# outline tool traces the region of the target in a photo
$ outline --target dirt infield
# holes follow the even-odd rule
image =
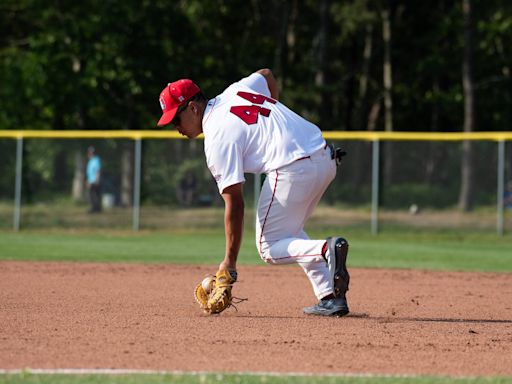
[[[237,371],[328,373],[423,374],[469,376],[480,375],[512,375],[512,274],[435,272],[404,270],[352,269],[351,289],[348,294],[352,314],[344,318],[323,318],[303,316],[301,309],[315,301],[306,278],[297,266],[284,267],[264,266],[239,268],[239,281],[235,286],[235,295],[250,299],[216,317],[205,315],[196,306],[192,294],[195,283],[214,268],[203,266],[9,262],[1,261],[0,266],[0,368],[116,368],[199,371]]]

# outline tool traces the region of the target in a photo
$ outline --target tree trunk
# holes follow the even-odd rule
[[[376,129],[381,107],[381,100],[377,98],[372,105],[372,106],[368,115],[367,130],[370,131],[375,131]]]
[[[85,171],[86,167],[85,150],[80,143],[75,150],[74,159],[75,166],[71,189],[71,197],[74,202],[80,202],[87,199],[86,183],[86,178]],[[85,130],[89,128],[88,111],[81,101],[78,106],[78,128],[81,130]],[[82,77],[87,65],[87,59],[72,56],[72,68],[78,77]]]
[[[437,166],[437,157],[438,149],[439,143],[430,141],[428,143],[428,156],[425,163],[425,176],[424,180],[426,184],[430,184],[433,180]],[[439,102],[435,101],[432,106],[431,117],[431,124],[430,128],[431,132],[437,132],[439,129]],[[439,93],[439,81],[437,77],[433,81],[432,89],[435,94]]]
[[[86,166],[84,156],[81,150],[77,149],[75,152],[75,167],[73,180],[72,185],[72,197],[73,201],[78,202],[85,200],[85,168]]]
[[[365,40],[363,52],[363,59],[360,78],[359,81],[359,90],[356,116],[354,126],[356,130],[363,130],[367,129],[366,123],[364,121],[364,116],[366,115],[367,107],[367,95],[370,66],[373,50],[373,25],[369,23],[366,27]]]
[[[347,130],[353,130],[353,125],[354,117],[356,114],[355,110],[359,101],[359,97],[357,93],[357,83],[356,76],[350,75],[347,80],[345,89],[346,89],[345,93],[346,107],[342,117],[344,129]],[[347,50],[351,59],[347,60],[349,66],[348,71],[349,73],[354,74],[358,71],[357,65],[359,53],[357,45],[357,37],[353,36],[350,40],[349,47]]]
[[[293,0],[291,5],[290,14],[287,25],[286,38],[286,60],[283,66],[283,86],[287,84],[285,82],[288,66],[290,64],[294,65],[296,58],[296,44],[297,38],[296,34],[298,15],[298,7],[297,0]]]
[[[383,76],[384,94],[384,107],[385,131],[389,132],[393,131],[392,86],[392,74],[391,51],[391,32],[390,13],[389,9],[385,9],[381,12],[382,20],[382,29],[384,48]],[[393,161],[393,146],[391,141],[386,143],[384,150],[384,180],[386,184],[392,183]]]
[[[360,131],[369,130],[369,119],[365,119],[365,117],[368,112],[368,83],[370,66],[373,50],[373,26],[370,22],[366,27],[365,32],[365,41],[363,51],[363,55],[361,73],[359,80],[358,100],[356,106],[356,110],[354,114],[354,121],[353,125],[354,129]],[[364,181],[366,168],[368,163],[367,151],[354,151],[356,152],[350,155],[354,157],[354,165],[359,168],[354,178],[354,182],[355,186],[360,187]],[[377,120],[372,120],[371,124],[374,128]],[[367,144],[363,144],[365,149]]]
[[[325,88],[326,80],[327,45],[327,39],[329,23],[329,14],[330,0],[322,0],[319,5],[320,13],[320,26],[316,38],[316,45],[315,49],[316,55],[315,87],[319,90],[320,96],[318,111],[319,115],[319,125],[322,127],[326,125],[326,116],[328,116],[332,110],[329,95]],[[327,130],[327,127],[322,128]]]
[[[462,0],[462,6],[464,18],[464,48],[462,68],[462,77],[464,97],[464,132],[473,132],[475,123],[474,96],[473,61],[473,33],[472,4],[471,0]],[[473,206],[473,147],[471,141],[463,141],[462,146],[461,173],[461,184],[459,196],[459,208],[464,211],[470,211]]]
[[[60,191],[66,189],[66,185],[68,187],[70,186],[65,184],[68,182],[68,171],[66,162],[67,154],[66,150],[60,149],[55,155],[53,162],[53,187]]]
[[[287,51],[287,37],[290,12],[290,7],[288,1],[282,3],[282,13],[280,27],[279,32],[277,38],[277,45],[275,50],[274,59],[274,63],[273,67],[278,79],[280,89],[283,89],[283,83],[282,85],[283,78],[285,71],[285,66]]]
[[[122,206],[132,206],[133,196],[133,142],[124,143],[121,158],[121,195],[120,197]]]

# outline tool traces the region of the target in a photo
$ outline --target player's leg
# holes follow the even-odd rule
[[[322,251],[326,244],[326,240],[310,240],[303,230],[304,224],[311,214],[328,186],[335,175],[335,164],[323,152],[311,159],[299,161],[289,166],[269,174],[264,184],[260,198],[257,219],[256,243],[261,257],[267,262],[275,264],[298,263],[303,268],[311,283],[315,294],[320,302],[314,309],[315,314],[344,314],[348,312],[346,301],[342,302],[338,299],[325,301],[319,300],[328,297],[332,297],[334,290],[333,282],[325,259],[322,255]],[[316,308],[321,304],[326,304],[328,308],[324,307]]]
[[[304,159],[272,172],[267,175],[261,192],[257,210],[256,229],[256,244],[261,257],[267,262],[275,264],[303,263],[318,262],[323,261],[322,250],[325,240],[311,240],[304,236],[303,227],[312,210],[311,206],[316,204],[330,181],[324,175],[316,173],[316,167],[310,159]]]
[[[350,276],[346,266],[346,262],[348,254],[349,245],[347,240],[341,237],[327,237],[327,250],[325,254],[327,260],[331,278],[334,283],[334,295],[337,297],[344,297],[349,288]]]
[[[335,162],[331,160],[327,150],[321,151],[307,159],[300,160],[278,170],[268,174],[263,185],[258,204],[256,223],[256,245],[261,256],[264,260],[275,263],[308,262],[312,260],[322,260],[322,250],[325,244],[325,240],[310,240],[303,230],[305,222],[311,215],[336,173]],[[284,240],[282,244],[277,243]]]
[[[326,259],[329,271],[330,281],[333,285],[333,290],[332,294],[325,296],[317,296],[320,300],[316,305],[309,307],[303,309],[306,314],[330,316],[343,316],[349,313],[348,305],[345,294],[348,289],[349,275],[346,266],[346,261],[348,250],[348,244],[345,239],[339,238],[328,238],[324,245],[323,254]],[[308,217],[310,216],[320,199],[321,195],[317,201],[313,201],[309,209]],[[322,169],[324,165],[321,158],[316,158],[317,166]]]
[[[308,314],[330,316],[343,316],[349,313],[348,302],[347,304],[346,293],[348,291],[349,279],[350,278],[346,267],[346,260],[348,252],[348,244],[344,238],[327,238],[327,247],[326,258],[328,262],[328,266],[330,279],[333,285],[333,292],[331,295],[321,298],[317,304],[310,307],[304,308],[304,313]]]

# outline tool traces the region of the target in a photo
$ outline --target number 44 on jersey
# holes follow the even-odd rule
[[[237,95],[255,104],[249,105],[235,106],[231,107],[230,112],[234,114],[244,121],[248,125],[256,124],[258,120],[259,115],[267,117],[270,115],[270,110],[261,106],[265,101],[274,104],[276,103],[276,100],[261,94],[255,94],[247,92],[239,91]]]

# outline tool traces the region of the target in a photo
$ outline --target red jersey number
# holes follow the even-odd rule
[[[269,116],[271,111],[269,109],[259,106],[266,101],[275,104],[276,102],[275,100],[266,96],[259,94],[255,94],[241,91],[236,94],[245,99],[254,103],[253,105],[245,105],[239,106],[235,106],[231,107],[230,112],[236,115],[248,125],[256,124],[258,120],[259,115],[267,117]],[[260,104],[258,105],[254,105],[255,104]]]
[[[237,95],[255,104],[261,105],[262,104],[266,101],[275,104],[276,102],[277,101],[269,97],[265,96],[261,94],[255,94],[247,92],[239,91]]]
[[[234,114],[244,121],[248,125],[256,124],[258,120],[258,115],[260,114],[266,117],[270,116],[270,110],[266,108],[255,105],[246,105],[242,106],[235,106],[231,107],[230,112]]]

